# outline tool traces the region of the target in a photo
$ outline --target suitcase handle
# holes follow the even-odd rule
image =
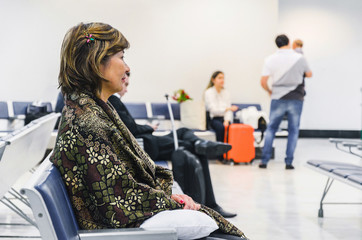
[[[228,143],[229,139],[229,129],[231,124],[230,124],[225,128],[224,141],[226,143]],[[226,159],[228,159],[228,153],[229,151],[225,153]]]

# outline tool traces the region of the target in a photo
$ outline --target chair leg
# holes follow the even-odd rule
[[[324,217],[323,206],[323,201],[327,194],[334,180],[333,180],[330,178],[328,178],[324,189],[320,203],[320,209],[318,211],[318,216],[319,218],[323,218]]]
[[[321,204],[319,211],[318,209],[318,216],[319,218],[323,218],[324,216],[322,206]]]

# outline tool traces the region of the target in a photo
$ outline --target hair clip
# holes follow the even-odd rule
[[[85,32],[85,36],[87,39],[87,43],[91,43],[90,42],[95,40],[96,39],[92,38],[92,34],[90,34]]]

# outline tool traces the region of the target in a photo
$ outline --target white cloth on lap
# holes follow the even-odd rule
[[[169,210],[163,211],[146,220],[140,227],[145,229],[154,228],[175,228],[177,232],[178,239],[196,239],[208,236],[209,234],[218,229],[216,222],[208,215],[199,211],[191,210],[177,209],[179,210]]]

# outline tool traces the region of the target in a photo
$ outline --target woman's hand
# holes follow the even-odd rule
[[[230,110],[234,112],[238,110],[238,106],[234,105],[233,104],[230,108]]]
[[[172,194],[171,197],[172,199],[181,204],[184,206],[183,209],[198,210],[201,208],[200,204],[195,203],[192,198],[187,195],[183,194]]]
[[[226,120],[224,120],[223,124],[226,128],[230,123],[230,122]]]
[[[157,130],[159,124],[155,124],[147,123],[147,125],[148,125],[154,129],[155,130]]]
[[[225,109],[227,110],[224,111],[228,112],[226,111],[230,111],[234,112],[238,110],[238,106],[234,105],[231,106]]]

